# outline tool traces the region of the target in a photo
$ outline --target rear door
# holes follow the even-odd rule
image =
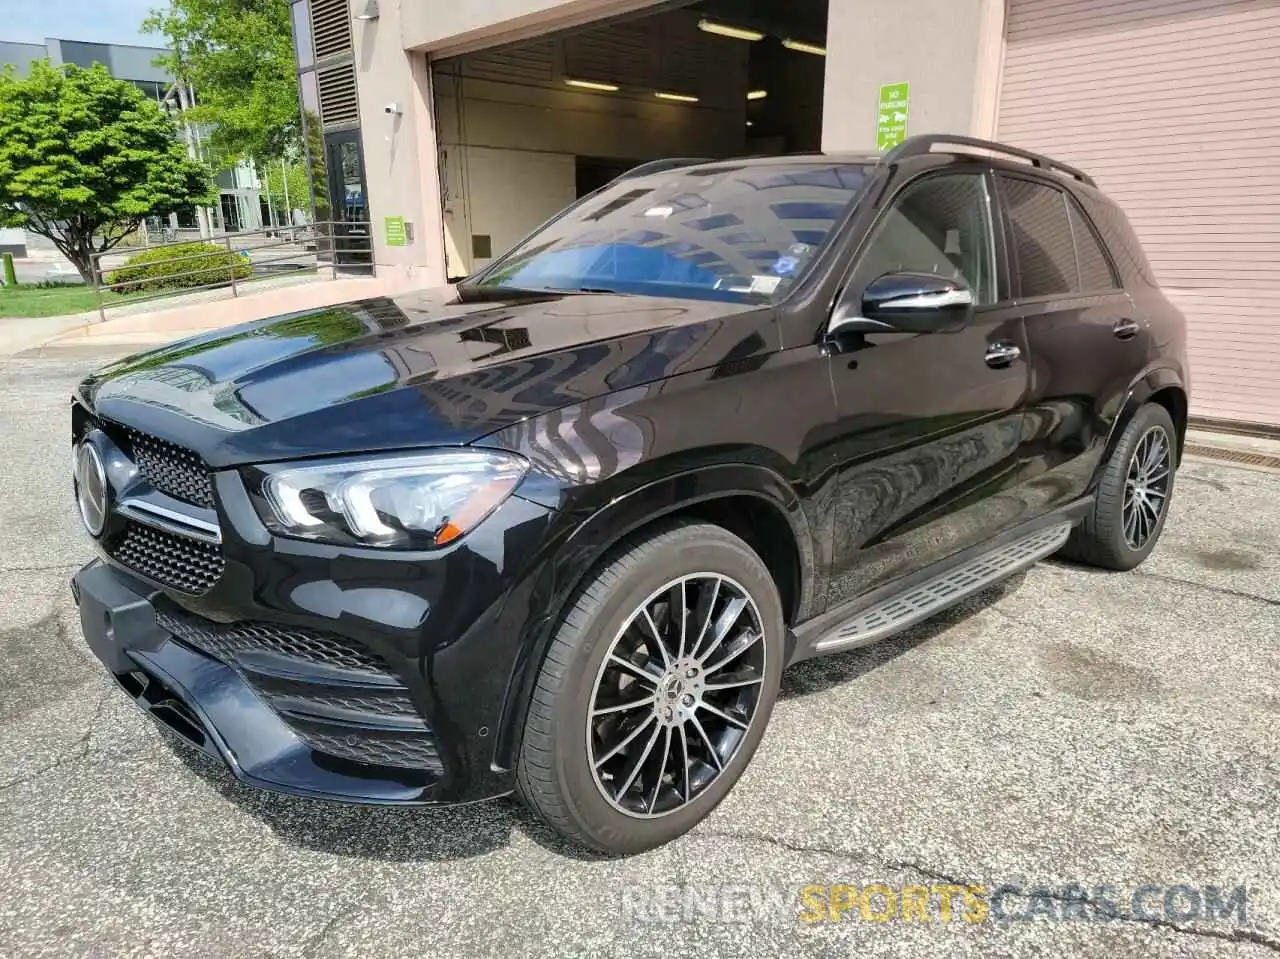
[[[1003,173],[998,176],[1014,277],[1014,294],[1024,321],[1029,351],[1030,384],[1020,478],[1028,505],[1038,512],[1049,511],[1083,495],[1101,459],[1108,432],[1132,380],[1141,371],[1150,347],[1149,329],[1122,288],[1118,273],[1088,216],[1070,193],[1053,182],[1030,175]]]
[[[960,331],[925,333],[855,333],[850,340],[835,343],[830,368],[837,409],[834,450],[839,479],[833,530],[831,607],[991,537],[1018,519],[1017,510],[1003,497],[1017,469],[1022,432],[1021,411],[1027,389],[1026,345],[1020,314],[1009,295],[1002,235],[995,227],[994,178],[980,165],[972,164],[963,171],[926,174],[904,186],[875,225],[854,264],[844,295],[860,301],[865,286],[885,273],[912,271],[963,279],[975,294],[976,308],[972,321]]]

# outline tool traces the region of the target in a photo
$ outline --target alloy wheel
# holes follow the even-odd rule
[[[651,818],[669,815],[696,800],[724,772],[746,737],[757,711],[765,676],[766,653],[761,614],[743,586],[721,574],[704,572],[678,577],[654,592],[633,611],[616,635],[597,674],[587,721],[588,754],[595,782],[605,799],[618,810],[633,817]]]
[[[1127,545],[1134,550],[1143,549],[1155,532],[1168,501],[1172,462],[1170,438],[1162,426],[1153,426],[1141,435],[1131,458],[1126,477],[1123,510],[1124,535]]]

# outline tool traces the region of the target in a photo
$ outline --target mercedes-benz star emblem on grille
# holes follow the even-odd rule
[[[104,466],[100,452],[90,440],[79,443],[76,454],[74,478],[76,500],[83,523],[93,537],[101,535],[106,522],[109,495]]]

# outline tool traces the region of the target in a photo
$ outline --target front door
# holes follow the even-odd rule
[[[958,332],[853,334],[832,344],[831,368],[838,418],[835,457],[840,475],[834,520],[830,608],[984,540],[1017,521],[1019,510],[1014,497],[1001,496],[1015,480],[1022,434],[1021,409],[1028,387],[1027,349],[1022,321],[1008,294],[1003,238],[994,228],[993,179],[977,167],[973,173],[929,174],[906,185],[877,223],[856,262],[844,295],[858,298],[873,279],[888,273],[910,271],[963,279],[974,293],[976,308],[972,320]]]
[[[372,260],[370,228],[362,149],[358,129],[325,133],[326,165],[332,214],[333,254],[337,265],[351,272],[368,272]]]

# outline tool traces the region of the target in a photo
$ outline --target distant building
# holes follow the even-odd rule
[[[49,38],[42,44],[0,41],[0,67],[13,66],[20,77],[26,75],[34,62],[47,58],[54,65],[72,64],[85,68],[101,63],[116,78],[128,80],[157,102],[176,110],[176,100],[171,94],[174,80],[168,72],[153,64],[156,59],[167,52],[164,48],[87,42]],[[221,195],[213,213],[214,228],[227,232],[258,229],[264,224],[260,183],[251,165],[243,161],[215,176]],[[49,241],[20,229],[0,229],[0,252],[11,252],[20,257],[26,256],[30,247],[49,247]],[[175,230],[196,230],[195,213],[191,210],[173,215],[165,226]],[[158,230],[163,224],[154,221],[151,226]]]

